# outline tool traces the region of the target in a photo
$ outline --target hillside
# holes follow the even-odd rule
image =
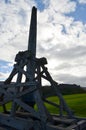
[[[84,117],[86,118],[86,93],[84,94],[79,94],[65,95],[63,96],[69,108],[74,112],[75,116]],[[48,109],[51,113],[56,113],[54,114],[58,113],[58,110],[54,107],[48,104],[46,104]],[[51,102],[58,103],[59,102],[57,97],[55,96],[51,97],[49,97],[48,100],[53,101]]]
[[[86,90],[81,87],[81,86],[74,84],[59,84],[58,87],[59,91],[64,95],[74,94],[85,93],[86,93]],[[53,92],[50,86],[46,86],[42,87],[42,89],[43,95],[51,96],[56,95],[54,91]]]

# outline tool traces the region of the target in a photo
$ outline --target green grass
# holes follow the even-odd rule
[[[10,102],[11,103],[7,103],[5,106],[7,110],[10,110],[11,108],[12,103]],[[3,106],[0,106],[0,112],[3,112]]]
[[[70,95],[65,95],[64,98],[66,102],[70,109],[74,112],[76,116],[85,117],[86,117],[86,94],[74,94]],[[45,104],[46,106],[51,113],[56,113],[54,114],[59,113],[59,109],[53,106],[46,103]],[[50,97],[47,99],[58,104],[59,102],[59,101],[58,97],[54,96],[52,97]],[[11,103],[10,103],[8,104],[7,105],[7,109],[10,109]],[[0,105],[0,110],[2,113],[3,110],[1,106]]]
[[[71,95],[65,95],[64,98],[67,104],[74,113],[76,116],[85,117],[86,117],[86,94],[73,94]],[[51,106],[51,105],[46,104],[47,107],[51,113],[58,113],[58,110],[56,108]],[[54,96],[55,97],[49,97],[48,99],[54,102],[58,103],[59,102],[58,98]]]
[[[70,108],[74,111],[75,115],[80,116],[86,117],[86,94],[76,94],[67,96],[64,97],[66,101]]]

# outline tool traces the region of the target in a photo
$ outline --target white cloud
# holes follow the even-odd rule
[[[29,24],[30,20],[31,8],[33,5],[36,5],[34,1],[22,0],[23,1],[19,0],[13,0],[15,1],[10,0],[7,5],[5,2],[6,1],[0,1],[0,40],[1,38],[0,43],[0,49],[1,55],[0,53],[0,58],[6,60],[4,59],[11,61],[14,56],[19,50],[20,49],[25,49],[25,45],[27,48],[27,43],[29,31]],[[20,38],[23,37],[23,39]]]
[[[43,56],[47,57],[49,61],[48,60],[49,65],[48,65],[50,73],[54,76],[57,81],[61,81],[63,80],[65,82],[67,80],[66,78],[61,80],[62,75],[65,76],[62,74],[73,75],[77,80],[77,75],[82,78],[82,76],[86,77],[85,69],[86,63],[84,59],[86,59],[85,48],[86,50],[86,43],[85,45],[86,39],[86,25],[79,21],[74,21],[74,17],[69,17],[65,15],[70,13],[76,11],[76,6],[77,6],[75,1],[67,0],[48,0],[50,1],[45,0],[43,1],[44,3],[46,8],[42,11],[41,12],[38,10],[38,25],[37,52],[37,56],[39,57],[43,57]],[[11,4],[5,4],[4,2],[0,1],[0,30],[0,59],[1,59],[14,62],[13,61],[15,56],[18,51],[27,49],[28,39],[29,25],[32,5],[36,5],[35,1],[21,0],[23,1],[19,0],[11,1]],[[69,82],[71,83],[74,81],[69,79]],[[78,79],[76,83],[79,81]],[[81,82],[79,82],[80,84],[81,86]]]
[[[56,78],[60,81],[59,82],[67,84],[72,84],[70,83],[80,85],[83,87],[85,87],[86,85],[86,79],[85,81],[86,77],[86,76],[81,76],[83,77],[73,75],[68,73],[65,74],[63,73],[59,75],[58,74]]]
[[[86,4],[86,0],[79,0],[79,3],[84,4]]]
[[[57,12],[64,13],[69,13],[75,11],[76,7],[76,2],[68,0],[63,1],[65,0],[49,0],[48,4],[49,2],[49,7],[47,8],[51,9],[51,12],[53,10]],[[45,1],[46,3],[46,0]]]
[[[39,19],[38,29],[38,44],[40,44],[38,47],[38,49],[41,53],[41,55],[38,52],[39,56],[43,56],[45,55],[48,59],[49,65],[48,64],[49,69],[52,74],[53,77],[59,81],[59,75],[64,73],[65,74],[69,73],[70,75],[74,75],[76,79],[76,83],[81,83],[79,84],[85,86],[85,82],[84,84],[80,82],[77,80],[77,76],[82,79],[83,76],[86,77],[86,67],[85,69],[86,62],[83,60],[86,59],[85,48],[86,50],[86,43],[85,45],[86,39],[86,25],[79,21],[74,21],[74,19],[75,18],[66,16],[63,14],[68,13],[76,10],[76,3],[68,4],[67,1],[59,2],[57,0],[55,4],[54,3],[55,1],[50,1],[49,5],[48,6],[44,11],[40,13],[39,11],[38,16],[38,21]],[[68,66],[64,66],[63,69],[59,69],[58,66],[60,66],[62,64],[64,65],[66,61],[67,64],[70,63],[70,70]],[[68,6],[73,6],[73,8],[68,8]],[[71,81],[67,82],[73,83],[73,82],[72,78]],[[66,79],[66,77],[64,80],[65,83]],[[67,8],[67,10],[64,9]],[[61,9],[62,7],[62,11]],[[58,74],[58,78],[57,76]],[[67,4],[67,7],[66,5]],[[57,5],[59,6],[56,6]],[[58,4],[57,3],[58,2]]]

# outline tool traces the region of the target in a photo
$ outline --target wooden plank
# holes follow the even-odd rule
[[[46,126],[46,130],[66,130],[66,128],[60,127],[55,125],[47,124]]]
[[[0,130],[7,130],[1,126],[0,125]]]
[[[11,117],[10,115],[6,114],[1,114],[0,112],[0,124],[4,125],[2,126],[12,127],[13,129],[11,130],[15,129],[22,130],[27,130],[28,127],[28,129],[31,128],[33,125],[33,121],[30,119],[27,120],[22,118],[16,117]],[[1,129],[0,128],[0,130],[1,130]]]
[[[15,99],[15,102],[25,110],[28,112],[32,113],[34,117],[40,119],[40,117],[39,113],[34,110],[33,108],[26,104],[22,101],[19,99]]]
[[[53,117],[54,121],[62,123],[69,124],[76,123],[76,119],[73,119],[61,117]]]
[[[68,127],[67,126],[67,130],[83,130],[84,129],[85,130],[86,128],[86,121],[82,120],[80,121],[75,124],[73,124]]]

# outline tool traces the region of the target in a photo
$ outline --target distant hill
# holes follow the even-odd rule
[[[57,85],[57,86],[60,92],[64,95],[73,94],[86,93],[86,87],[81,87],[80,85],[72,84],[61,84]],[[43,86],[41,89],[44,96],[46,95],[47,96],[53,96],[57,94],[53,91],[55,90],[52,90],[50,86]],[[14,88],[10,88],[9,91],[13,91],[14,92],[15,91]],[[5,82],[0,82],[0,86],[1,85]]]
[[[81,87],[81,86],[74,84],[60,84],[57,86],[59,90],[63,95],[74,94],[82,93],[86,93],[86,90]],[[42,86],[42,91],[44,96],[47,95],[47,96],[51,96],[56,95],[54,91],[53,92],[50,86],[44,86],[43,88]]]
[[[83,88],[86,92],[86,87],[82,87]]]
[[[73,94],[82,93],[86,93],[86,92],[80,85],[72,84],[60,84],[59,86],[60,88],[60,92],[61,90],[62,94]]]

